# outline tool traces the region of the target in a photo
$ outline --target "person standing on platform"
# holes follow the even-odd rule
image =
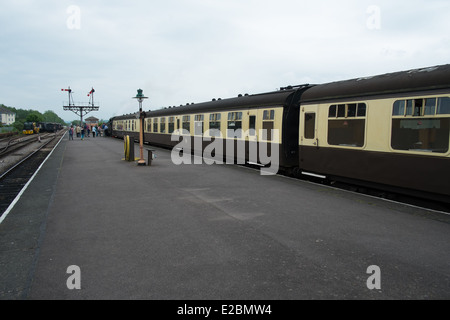
[[[77,137],[78,138],[80,138],[81,133],[81,129],[80,126],[77,125],[76,129]]]
[[[84,140],[85,132],[85,128],[84,126],[81,130],[81,140]]]
[[[94,139],[96,136],[97,131],[95,126],[93,126],[92,129],[92,135]]]
[[[74,132],[73,125],[72,125],[69,130],[69,140],[74,140],[73,137]]]

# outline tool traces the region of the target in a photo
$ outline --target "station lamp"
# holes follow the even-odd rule
[[[145,166],[146,162],[143,155],[143,122],[145,115],[145,114],[142,110],[142,103],[144,99],[148,99],[148,97],[145,97],[142,89],[138,89],[136,97],[133,97],[133,99],[137,99],[139,103],[139,109],[140,129],[140,158],[138,162],[138,166]]]

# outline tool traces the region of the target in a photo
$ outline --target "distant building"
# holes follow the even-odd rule
[[[0,105],[0,109],[1,123],[3,125],[11,125],[15,122],[15,118],[16,114],[8,109]]]
[[[85,119],[86,124],[90,126],[97,126],[99,121],[100,120],[94,117],[90,117]]]

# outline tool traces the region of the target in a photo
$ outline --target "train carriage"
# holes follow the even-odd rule
[[[136,114],[131,114],[113,117],[110,121],[109,126],[107,126],[111,128],[111,136],[118,138],[122,138],[127,135],[131,137],[138,142],[139,138],[139,129],[140,131],[139,122],[139,113],[134,113]]]
[[[323,84],[283,88],[279,91],[238,97],[147,112],[143,123],[144,139],[146,143],[167,148],[175,148],[181,139],[188,139],[196,154],[200,155],[218,140],[223,147],[214,151],[228,160],[231,155],[236,163],[263,163],[259,150],[266,149],[269,157],[276,146],[280,171],[297,175],[311,175],[330,181],[336,181],[443,202],[450,204],[450,146],[450,64],[433,67]],[[139,113],[111,118],[112,135],[121,138],[128,134],[138,142],[140,126]],[[245,147],[245,153],[236,152],[242,143]],[[232,155],[226,147],[230,144],[234,146]],[[257,150],[257,158],[252,157],[252,151]]]
[[[271,158],[273,149],[278,150],[276,162],[282,168],[294,168],[297,164],[298,124],[299,103],[301,95],[308,85],[267,93],[254,95],[242,95],[235,98],[214,100],[210,102],[189,105],[147,112],[144,122],[144,141],[156,146],[173,148],[179,144],[181,139],[188,139],[193,153],[204,155],[203,151],[213,144],[220,147],[213,150],[213,158],[242,163],[262,164],[261,153]],[[125,135],[129,135],[135,139],[139,139],[139,124],[138,113],[125,116],[115,117],[112,122],[113,130],[113,135],[121,138]],[[239,152],[241,147],[245,152]]]
[[[301,106],[299,140],[299,167],[301,171],[318,173],[332,180],[349,182],[364,186],[421,197],[429,198],[439,201],[450,203],[450,155],[449,150],[450,128],[450,65],[434,67],[337,82],[316,86],[306,91],[302,97]]]
[[[44,122],[40,122],[39,125],[40,129],[40,132],[54,133],[62,129],[62,125],[60,123]]]

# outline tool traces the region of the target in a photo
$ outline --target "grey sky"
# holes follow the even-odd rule
[[[397,0],[385,1],[347,0],[343,1],[243,0],[90,1],[78,0],[0,0],[0,103],[10,106],[41,111],[52,110],[65,120],[77,119],[77,115],[61,109],[68,96],[60,90],[71,86],[75,101],[88,102],[87,94],[93,86],[100,111],[89,114],[105,120],[115,115],[137,111],[138,103],[132,98],[140,87],[149,98],[143,103],[146,110],[236,96],[241,93],[257,93],[274,90],[282,86],[306,83],[321,83],[450,63],[450,0]]]

